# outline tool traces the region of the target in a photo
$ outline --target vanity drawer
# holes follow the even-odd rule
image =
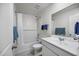
[[[72,56],[74,55],[70,53],[56,46],[54,46],[54,45],[43,40],[42,43],[43,45],[47,47],[52,51],[56,53],[57,55],[62,56]]]

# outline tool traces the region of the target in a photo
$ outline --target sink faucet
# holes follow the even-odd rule
[[[64,41],[64,38],[60,38],[59,36],[59,40],[62,41]]]
[[[75,35],[74,38],[74,40],[79,40],[79,35]]]
[[[76,35],[76,37],[79,43],[79,35]]]

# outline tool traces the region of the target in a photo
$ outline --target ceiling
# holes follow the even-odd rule
[[[16,3],[15,5],[16,9],[15,7],[16,10],[14,11],[21,13],[25,13],[33,15],[35,15],[35,16],[47,7],[50,3]]]

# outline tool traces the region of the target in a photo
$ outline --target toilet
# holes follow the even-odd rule
[[[41,54],[42,50],[42,47],[43,45],[39,43],[38,44],[34,44],[32,47],[33,49],[34,55],[43,55]]]

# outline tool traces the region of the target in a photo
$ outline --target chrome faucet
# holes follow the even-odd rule
[[[64,38],[60,38],[59,36],[59,40],[62,41],[64,41]]]
[[[79,40],[79,35],[75,35],[74,38],[74,40]]]

